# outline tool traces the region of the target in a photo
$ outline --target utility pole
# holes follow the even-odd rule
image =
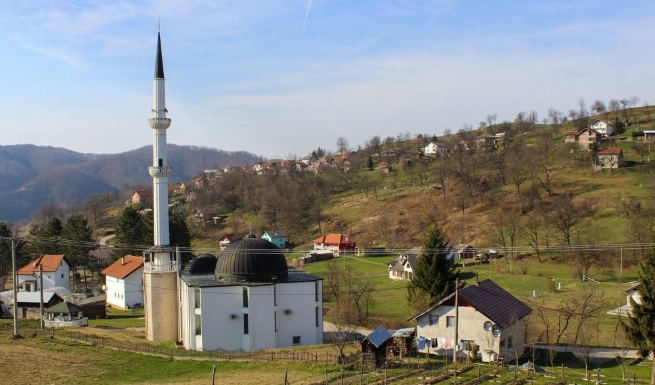
[[[43,267],[41,263],[39,263],[39,278],[40,300],[40,328],[42,332],[44,329],[44,306],[43,285]]]
[[[459,279],[457,278],[455,284],[456,282],[455,297],[455,334],[453,350],[453,363],[457,364],[457,358],[458,338],[458,327],[459,319],[458,315],[459,311],[458,306],[458,293]]]
[[[12,254],[13,285],[14,305],[13,317],[14,323],[14,337],[18,337],[19,335],[18,319],[17,294],[18,290],[17,289],[18,285],[17,280],[16,257],[16,251],[17,245],[16,240],[12,238],[11,242]]]

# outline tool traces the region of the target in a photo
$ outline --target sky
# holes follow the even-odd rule
[[[655,1],[571,0],[560,1],[486,0],[119,0],[105,1],[0,0],[0,145],[31,144],[66,148],[77,152],[109,154],[132,150],[152,143],[152,130],[146,121],[150,117],[157,32],[160,24],[166,81],[166,101],[172,123],[167,135],[169,143],[216,148],[227,151],[246,151],[269,158],[303,157],[318,147],[335,152],[337,139],[343,136],[354,150],[374,136],[441,135],[447,129],[455,132],[467,126],[477,127],[489,114],[496,114],[498,122],[513,121],[519,111],[536,111],[541,121],[551,107],[564,112],[576,108],[581,97],[589,107],[593,102],[637,96],[641,105],[655,103],[655,49]]]

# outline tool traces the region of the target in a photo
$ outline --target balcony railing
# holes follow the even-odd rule
[[[144,273],[163,272],[177,272],[177,261],[172,261],[169,263],[164,263],[162,264],[150,262],[146,262],[144,265]]]
[[[154,167],[152,166],[150,167],[149,168],[149,172],[152,177],[159,176],[159,177],[170,176],[172,172],[172,168],[167,166]]]
[[[165,129],[169,128],[171,123],[171,119],[167,118],[151,118],[148,120],[151,127],[151,128],[156,129]]]

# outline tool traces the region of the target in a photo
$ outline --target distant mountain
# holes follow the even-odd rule
[[[147,169],[152,163],[152,147],[148,146],[118,154],[83,154],[61,148],[26,145],[0,146],[0,221],[16,221],[29,219],[33,211],[47,203],[56,205],[84,200],[89,195],[117,190],[127,185],[152,182]],[[172,183],[186,181],[197,175],[204,170],[231,165],[237,166],[262,161],[262,157],[244,151],[230,152],[204,147],[180,146],[168,143],[167,152],[168,160],[173,172],[169,180]]]

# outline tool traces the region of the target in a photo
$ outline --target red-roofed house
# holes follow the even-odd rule
[[[131,197],[131,201],[133,204],[142,203],[147,205],[151,203],[152,203],[153,196],[153,192],[148,190],[136,190],[138,191],[134,191]]]
[[[605,169],[615,169],[620,167],[623,156],[621,147],[610,147],[606,148],[602,148],[597,151],[597,163],[600,168]]]
[[[38,283],[39,265],[42,265],[43,277],[43,288],[46,289],[56,287],[63,287],[70,290],[69,280],[70,264],[63,255],[42,255],[42,256],[24,266],[17,271],[19,289],[23,291],[30,291],[34,292],[39,290]]]
[[[356,242],[348,237],[341,234],[328,234],[318,238],[313,241],[314,245],[314,250],[331,250],[336,255],[347,253],[351,253],[356,251]]]
[[[144,302],[143,291],[143,274],[144,258],[130,255],[126,255],[109,266],[101,272],[105,277],[106,304],[115,308],[128,309],[142,306]]]

